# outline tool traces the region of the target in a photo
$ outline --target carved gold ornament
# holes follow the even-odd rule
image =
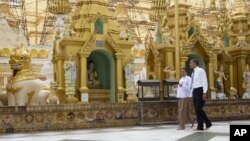
[[[90,52],[92,46],[93,46],[96,39],[96,36],[94,32],[90,37],[85,43],[81,49],[80,53],[81,52]]]
[[[35,94],[35,90],[34,90],[32,91],[31,91],[27,93],[28,99],[28,104],[29,104],[34,94]]]
[[[195,32],[191,36],[188,41],[187,43],[181,42],[180,44],[181,50],[181,54],[185,56],[186,55],[188,54],[197,42],[199,42],[202,48],[204,48],[204,49],[208,56],[212,57],[214,55],[213,52],[213,47],[212,45],[208,43],[208,41],[201,33],[198,29],[195,29]]]
[[[8,87],[6,88],[7,92],[8,93],[15,94],[22,90],[24,88],[22,87],[15,87],[17,88],[12,87]]]
[[[48,4],[49,12],[53,14],[60,14],[62,15],[67,14],[71,11],[71,7],[69,1],[70,0],[48,0]]]
[[[29,50],[23,45],[25,44],[22,44],[16,48],[15,47],[11,53],[9,63],[10,67],[13,72],[13,77],[9,79],[11,84],[16,82],[26,80],[35,79],[38,77],[33,73],[31,65],[31,58]]]
[[[120,53],[122,53],[122,50],[120,46],[116,43],[111,34],[112,33],[108,33],[107,40],[107,41],[115,51],[115,52]]]

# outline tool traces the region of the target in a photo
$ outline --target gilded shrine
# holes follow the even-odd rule
[[[145,43],[147,52],[146,60],[149,67],[154,73],[157,79],[163,80],[170,77],[164,72],[164,68],[169,67],[174,67],[176,71],[176,77],[178,80],[179,76],[180,68],[184,67],[189,68],[189,60],[194,58],[198,60],[201,67],[205,69],[207,73],[209,81],[209,98],[213,94],[217,93],[216,82],[217,77],[216,70],[219,70],[221,65],[224,69],[225,75],[228,79],[223,79],[223,92],[225,91],[226,96],[229,97],[230,87],[236,88],[238,91],[239,97],[243,97],[244,90],[241,83],[243,80],[242,73],[243,75],[246,66],[249,62],[249,53],[248,49],[249,45],[249,15],[247,11],[246,2],[240,0],[236,0],[232,7],[232,11],[231,16],[227,15],[226,1],[225,0],[220,3],[221,13],[216,10],[216,4],[215,0],[211,0],[208,7],[209,11],[201,17],[199,17],[189,11],[192,11],[192,6],[184,1],[180,1],[177,5],[172,3],[169,4],[166,11],[159,11],[151,14],[151,19],[159,22],[155,41],[146,35]],[[164,5],[164,1],[153,3],[153,7]],[[177,21],[175,14],[178,13],[178,19]],[[216,15],[221,14],[220,18]],[[191,69],[188,74],[191,75]],[[201,19],[204,22],[200,22]],[[176,26],[178,22],[179,26]]]
[[[90,2],[84,1],[79,1],[77,5],[77,9],[73,15],[71,27],[75,32],[75,36],[69,37],[64,37],[61,41],[59,38],[55,41],[53,62],[54,66],[55,80],[58,84],[59,99],[63,102],[65,102],[65,82],[64,77],[63,64],[66,58],[67,54],[72,54],[74,60],[76,64],[76,72],[77,76],[75,85],[77,96],[80,100],[81,94],[88,94],[89,102],[124,102],[124,83],[123,68],[130,59],[131,57],[130,50],[134,43],[128,39],[121,39],[119,35],[121,30],[119,24],[113,21],[114,12],[110,11],[106,6],[106,1],[102,0],[95,0]],[[87,12],[86,11],[86,7],[90,7]]]

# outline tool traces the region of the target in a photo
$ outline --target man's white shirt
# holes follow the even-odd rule
[[[190,77],[186,75],[187,76],[183,76],[179,81],[179,84],[182,84],[181,88],[178,84],[177,92],[177,96],[175,97],[179,98],[183,98],[190,97],[191,89],[191,84],[192,80],[191,77]]]
[[[193,80],[191,80],[192,84],[191,83],[192,87],[191,85],[192,91],[195,87],[196,88],[202,87],[203,89],[203,93],[207,93],[208,87],[208,85],[206,73],[204,70],[204,69],[197,67],[196,67],[193,72],[191,76]],[[192,97],[192,92],[191,95]]]

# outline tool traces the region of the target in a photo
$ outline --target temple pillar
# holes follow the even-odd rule
[[[242,88],[243,76],[242,78],[243,73],[245,70],[247,55],[240,55],[238,56],[237,57],[237,67],[238,71],[237,73],[238,77],[237,75],[238,81],[240,83],[236,83],[238,84],[238,93],[240,97],[242,96],[245,90]]]
[[[174,19],[175,27],[175,62],[176,78],[179,79],[180,77],[180,45],[179,47],[180,43],[180,35],[178,34],[180,34],[179,30],[180,32],[179,27],[179,7],[178,0],[175,0],[175,15]]]
[[[167,58],[165,58],[167,63],[167,66],[166,67],[174,66],[174,55],[172,51],[171,52],[167,52]]]
[[[231,60],[229,63],[229,75],[230,83],[230,87],[234,87],[234,82],[233,77],[234,79],[233,74],[234,74],[233,69],[233,63]]]
[[[79,91],[82,93],[88,93],[87,80],[87,57],[91,54],[88,52],[81,52],[79,53],[80,61],[80,78],[81,76],[80,81],[80,86]]]
[[[217,54],[213,56],[214,60],[213,58],[213,65],[214,63],[213,67],[215,67],[212,69],[217,70],[218,70],[218,63]]]
[[[162,71],[163,73],[164,68],[162,68],[162,66],[161,59],[159,58],[155,58],[154,61],[155,67],[156,79],[160,80],[160,99],[163,100],[164,99],[163,94],[163,86],[162,82],[164,79],[168,79],[167,78],[163,78],[162,75]]]
[[[208,83],[209,81],[208,85],[208,87],[209,85],[208,90],[212,91],[211,92],[215,90],[214,85],[214,81],[215,83],[214,78],[214,66],[213,65],[214,59],[209,58],[211,59],[209,59],[208,68],[208,78],[207,76],[208,80]],[[207,95],[210,97],[210,94]]]
[[[123,102],[124,102],[124,91],[125,91],[123,87],[123,77],[122,73],[123,75],[122,59],[124,56],[124,54],[122,53],[115,53],[116,59],[116,68],[117,78],[116,76],[117,80],[116,78],[117,87],[116,98],[116,102],[120,103]]]
[[[214,76],[215,64],[214,65],[215,61],[215,57],[214,56],[211,58],[209,58],[208,67],[208,76],[207,74],[208,82],[208,90],[207,97],[212,98],[212,99],[216,98],[216,93],[217,89],[214,87],[215,80]]]
[[[166,66],[163,66],[163,69],[165,69],[165,67],[169,66],[169,62],[167,61],[169,61],[168,52],[166,50],[164,57],[164,65]],[[168,77],[166,72],[165,75],[162,76],[166,79]]]
[[[57,94],[59,98],[60,103],[63,103],[61,104],[65,103],[65,97],[66,99],[65,92],[65,87],[64,72],[64,67],[63,69],[64,61],[64,56],[62,55],[60,56],[56,56],[57,63],[58,79],[57,77],[58,82],[56,83],[58,83]]]
[[[57,76],[58,74],[57,67],[53,67],[53,78],[54,82],[58,83],[57,82]],[[58,66],[56,64],[56,60],[54,59],[52,59],[51,61],[53,65],[54,66]]]

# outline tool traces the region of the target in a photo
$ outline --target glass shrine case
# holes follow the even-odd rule
[[[138,100],[141,101],[159,100],[160,100],[160,81],[158,80],[140,80],[137,82],[138,86]]]
[[[178,99],[176,98],[177,92],[177,87],[179,83],[179,81],[177,80],[163,80],[163,96],[165,100],[168,99]]]

